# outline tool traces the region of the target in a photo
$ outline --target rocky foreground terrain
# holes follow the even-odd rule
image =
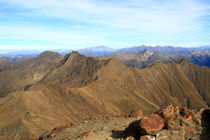
[[[48,131],[44,133],[40,136],[39,140],[78,140],[82,139],[87,140],[200,140],[210,140],[210,109],[202,109],[198,111],[187,109],[186,107],[182,107],[169,105],[165,108],[158,111],[152,114],[146,115],[145,116],[141,110],[135,110],[128,115],[123,114],[115,117],[116,118],[108,118],[98,119],[90,118],[89,120],[85,120],[75,124],[70,123],[65,126],[56,127],[52,131]]]

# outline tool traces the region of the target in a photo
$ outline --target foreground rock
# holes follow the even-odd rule
[[[142,119],[140,123],[139,132],[140,130],[141,134],[149,134],[154,135],[158,133],[164,126],[164,119],[158,115],[156,114],[151,114],[153,115],[149,115],[143,118]]]

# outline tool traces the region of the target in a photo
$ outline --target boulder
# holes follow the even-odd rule
[[[193,140],[202,139],[210,139],[210,110],[208,109],[201,109],[200,113],[195,111],[196,110],[191,110],[185,107],[182,107],[169,105],[169,106],[164,109],[160,110],[154,114],[150,115],[144,117],[140,120],[132,122],[126,129],[126,135],[129,136],[134,136],[136,139],[136,136],[140,137],[141,135],[140,140],[149,140],[155,138],[152,136],[156,136],[156,140],[178,140],[176,139],[182,140],[189,139]]]
[[[141,134],[149,134],[154,135],[158,133],[164,126],[165,120],[163,118],[156,114],[152,114],[150,115],[149,115],[143,118],[142,119],[140,123],[140,125],[139,130]]]

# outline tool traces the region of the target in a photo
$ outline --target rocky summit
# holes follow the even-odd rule
[[[41,140],[49,140],[53,139],[58,140],[62,139],[77,140],[81,139],[88,140],[150,140],[200,140],[209,140],[210,136],[210,109],[192,110],[185,107],[175,106],[170,105],[152,114],[146,115],[133,117],[117,118],[119,117],[110,118],[96,119],[92,118],[75,124],[67,124],[66,126],[60,127],[55,128],[51,131],[43,133],[39,138]]]

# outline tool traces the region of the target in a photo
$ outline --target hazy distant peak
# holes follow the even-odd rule
[[[139,52],[138,54],[142,57],[147,58],[153,55],[159,55],[161,53],[154,51],[148,51],[147,49],[143,49],[145,50]]]

